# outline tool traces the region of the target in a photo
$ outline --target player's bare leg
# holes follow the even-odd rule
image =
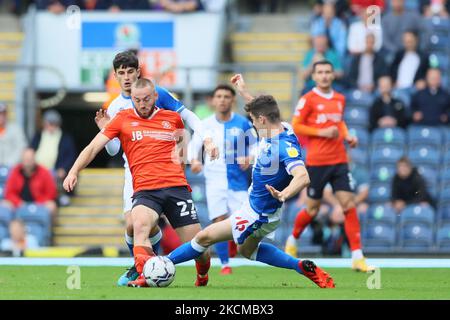
[[[306,209],[302,209],[297,215],[295,219],[292,234],[288,238],[286,242],[285,248],[285,252],[293,257],[297,257],[297,241],[306,227],[307,227],[318,213],[321,205],[321,200],[314,199],[307,196],[306,201]]]
[[[196,262],[197,278],[195,284],[197,286],[206,286],[208,282],[208,273],[210,266],[210,254],[208,249],[204,253],[195,260]],[[180,238],[181,242],[184,243],[192,240],[201,230],[201,226],[197,223],[198,224],[193,224],[185,226],[175,229]]]
[[[150,257],[154,255],[150,241],[148,236],[150,232],[157,224],[159,216],[154,210],[142,205],[138,205],[132,209],[131,213],[133,222],[134,244],[133,250],[136,270],[140,275],[137,280],[128,282],[128,286],[139,287],[147,286],[145,279],[142,275],[144,264]]]
[[[354,200],[354,195],[352,192],[344,191],[337,191],[335,194],[343,210],[345,217],[344,227],[347,238],[349,242],[352,255],[352,269],[357,271],[368,272],[372,272],[376,269],[374,267],[367,265],[362,250],[361,240],[360,225],[356,208]]]

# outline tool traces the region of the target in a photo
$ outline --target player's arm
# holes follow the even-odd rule
[[[115,115],[110,113],[112,112],[111,111],[109,107],[108,110],[101,109],[96,112],[95,121],[99,129],[102,130],[111,120],[114,116]],[[108,142],[105,147],[107,151],[110,156],[114,156],[119,153],[120,149],[120,141],[118,138],[114,138]]]
[[[66,191],[69,192],[73,190],[77,183],[77,178],[80,171],[90,164],[97,154],[103,149],[110,139],[105,135],[101,132],[96,135],[96,136],[91,142],[80,154],[73,165],[64,181],[63,186]]]
[[[281,202],[283,202],[296,195],[302,190],[310,184],[310,181],[308,173],[304,165],[299,165],[294,167],[290,170],[290,174],[294,177],[293,178],[290,183],[286,188],[281,191],[276,190],[276,189],[269,185],[266,185],[267,190],[270,192],[273,197]]]
[[[348,143],[351,148],[355,148],[357,146],[358,140],[356,136],[354,136],[350,135],[348,128],[344,121],[341,121],[338,125],[339,130],[344,138],[344,140],[348,142]]]
[[[242,74],[235,74],[230,80],[230,81],[235,87],[239,95],[244,98],[245,102],[247,103],[251,102],[254,98],[254,96],[249,93],[246,87],[246,85],[243,77]]]

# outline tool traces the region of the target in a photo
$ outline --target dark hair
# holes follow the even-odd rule
[[[257,97],[250,102],[245,105],[244,110],[249,113],[256,117],[261,116],[266,116],[271,123],[275,123],[281,121],[280,110],[277,103],[275,99],[272,95],[262,95]]]
[[[416,30],[412,29],[408,29],[404,31],[403,34],[403,35],[407,33],[409,33],[415,36],[415,38],[419,38],[419,34]]]
[[[334,68],[331,62],[327,60],[320,60],[322,61],[318,61],[313,64],[312,69],[313,74],[316,71],[316,67],[319,65],[327,65],[331,66],[333,72]]]
[[[235,92],[234,88],[227,84],[218,84],[215,89],[212,91],[211,96],[214,96],[217,91],[220,90],[226,90],[230,92],[234,96],[236,96],[236,92]]]
[[[121,67],[126,68],[133,68],[138,69],[139,67],[139,61],[137,57],[134,53],[129,50],[127,51],[121,52],[116,55],[113,61],[113,66],[115,71]]]
[[[402,156],[397,162],[397,164],[402,163],[404,163],[410,166],[411,168],[412,166],[412,164],[410,160],[407,156]]]

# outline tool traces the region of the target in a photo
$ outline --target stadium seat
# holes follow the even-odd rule
[[[449,57],[443,52],[441,52],[437,51],[437,52],[430,54],[430,61],[431,61],[435,62],[438,68],[442,71],[448,72],[450,65]]]
[[[405,104],[406,108],[407,111],[410,112],[411,100],[411,90],[409,89],[394,89],[392,92],[392,96],[397,99],[402,101]]]
[[[445,205],[450,204],[450,186],[448,185],[441,188],[439,194],[439,201],[440,205]]]
[[[8,175],[9,171],[8,167],[4,166],[0,166],[0,185],[4,185],[6,182]]]
[[[402,148],[405,146],[406,139],[406,135],[404,130],[400,128],[378,128],[373,131],[372,136],[372,147],[379,146],[383,146],[387,145],[392,146],[398,146]]]
[[[363,242],[365,247],[372,247],[379,248],[383,251],[392,249],[396,244],[396,230],[394,225],[389,223],[379,222],[368,222],[365,229]]]
[[[438,211],[438,220],[441,222],[450,222],[450,204],[445,205],[444,203],[444,205],[440,205]]]
[[[196,182],[198,183],[192,183],[190,184],[192,191],[191,193],[193,201],[196,203],[201,202],[206,203],[206,188],[204,183],[200,183]]]
[[[366,108],[358,107],[352,107],[350,106],[345,108],[344,117],[344,119],[349,127],[357,126],[362,128],[367,127],[369,114],[368,116],[368,111]]]
[[[16,213],[17,217],[23,220],[27,224],[31,222],[39,223],[50,231],[51,222],[51,218],[49,210],[45,207],[40,205],[32,204],[25,204],[17,209]]]
[[[395,175],[396,173],[396,165],[394,164],[380,164],[372,167],[370,171],[370,180],[373,182],[379,182],[390,183]]]
[[[382,222],[390,224],[395,225],[397,220],[397,215],[394,209],[389,205],[384,205],[378,204],[380,205],[371,205],[368,210],[367,213],[367,219],[368,223],[375,222]]]
[[[442,146],[443,140],[442,132],[439,128],[435,127],[415,126],[414,125],[409,127],[407,131],[407,135],[409,146],[420,145],[434,146],[438,148]]]
[[[445,187],[450,185],[450,170],[445,170],[445,168],[440,176],[440,183],[442,188],[446,188]]]
[[[370,158],[370,162],[372,166],[384,164],[384,165],[395,164],[404,154],[404,150],[397,147],[389,146],[383,146],[381,147],[377,147],[373,148],[371,154]]]
[[[439,169],[441,162],[441,153],[435,149],[433,148],[429,148],[425,146],[423,146],[419,149],[415,149],[409,150],[408,155],[408,157],[415,166],[425,165],[432,166],[437,170]]]
[[[447,151],[450,151],[450,128],[446,127],[443,127],[442,129],[442,133],[444,140],[444,146]],[[450,153],[449,154],[450,156]],[[450,160],[450,157],[449,158]]]
[[[437,232],[437,245],[439,249],[443,249],[450,250],[450,223],[446,223],[439,227],[439,228]]]
[[[403,249],[409,249],[412,251],[422,251],[426,249],[430,248],[433,243],[433,232],[431,227],[425,223],[417,223],[408,223],[402,226],[400,234],[401,234],[401,241]]]
[[[369,134],[367,130],[357,127],[355,128],[349,128],[349,133],[352,135],[357,137],[358,139],[358,148],[356,149],[360,149],[362,148],[367,149],[369,146],[370,141],[369,136]]]
[[[7,229],[8,227],[10,222],[13,218],[13,212],[7,207],[0,205],[0,225],[2,225],[3,224]]]
[[[4,239],[9,237],[9,232],[8,227],[1,223],[0,224],[0,242]]]
[[[439,170],[436,170],[434,166],[430,166],[422,164],[417,166],[418,171],[426,181],[428,186],[430,187],[438,184],[439,176]]]
[[[365,108],[369,108],[372,104],[374,100],[374,96],[372,94],[368,93],[356,89],[354,90],[350,90],[350,91],[346,93],[346,101],[347,107],[349,106]]]
[[[27,222],[25,223],[27,232],[28,233],[34,236],[37,240],[40,246],[47,246],[49,245],[50,235],[49,230],[46,229],[42,224],[33,222]]]
[[[387,202],[390,200],[391,196],[391,184],[387,183],[372,183],[370,187],[369,192],[369,196],[368,196],[370,204],[371,203],[380,203]]]
[[[402,211],[400,215],[400,219],[401,225],[406,225],[404,224],[418,222],[427,224],[431,227],[434,223],[436,214],[434,210],[431,206],[427,205],[413,204],[414,205],[409,205]]]
[[[4,198],[4,193],[5,189],[4,191],[4,185],[0,185],[0,200]]]
[[[356,147],[358,148],[353,148],[349,149],[350,156],[353,162],[359,165],[366,166],[367,166],[368,161],[369,157],[368,149],[362,148]]]

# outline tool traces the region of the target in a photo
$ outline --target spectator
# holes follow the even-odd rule
[[[336,16],[343,20],[345,22],[350,15],[351,14],[349,5],[347,0],[316,0],[313,9],[314,14],[314,18],[320,17],[322,14],[323,7],[324,3],[330,2],[334,4]]]
[[[4,204],[11,208],[17,208],[27,203],[33,203],[46,206],[54,219],[56,216],[57,206],[55,201],[57,197],[57,192],[56,185],[51,172],[44,167],[36,163],[35,154],[34,149],[28,148],[23,152],[22,159],[22,163],[16,166],[12,169],[6,182],[5,191],[5,197]]]
[[[12,123],[8,123],[7,112],[7,104],[0,102],[0,166],[12,167],[13,166],[20,162],[22,152],[26,146],[27,142],[22,128]]]
[[[378,81],[378,88],[380,96],[376,98],[370,110],[370,132],[377,128],[396,127],[406,128],[408,124],[408,116],[406,108],[402,101],[392,97],[392,79],[388,76],[383,76]]]
[[[366,48],[367,42],[367,35],[372,34],[374,38],[374,51],[378,52],[382,46],[382,28],[379,26],[370,23],[368,19],[367,12],[364,10],[359,13],[359,19],[350,24],[349,30],[349,34],[347,43],[348,51],[352,54],[359,54],[363,53]]]
[[[36,152],[36,159],[37,163],[54,172],[57,179],[58,188],[61,194],[59,201],[61,205],[68,205],[70,200],[62,187],[62,183],[67,174],[74,162],[76,157],[76,148],[72,137],[61,129],[62,120],[60,114],[54,110],[45,111],[43,118],[43,128],[42,132],[36,134],[32,140],[31,146]]]
[[[11,251],[13,254],[13,256],[21,256],[24,250],[29,249],[34,249],[40,247],[37,240],[32,234],[27,234],[25,226],[22,220],[17,219],[10,222],[9,229],[10,238],[2,239],[0,246],[0,251]]]
[[[346,46],[347,32],[346,27],[342,20],[336,17],[334,3],[328,3],[330,2],[324,4],[322,10],[322,14],[312,22],[310,32],[313,37],[317,35],[321,35],[325,34],[327,36],[329,45],[333,49],[338,53],[341,58],[344,57],[346,50]]]
[[[449,17],[450,7],[450,1],[446,0],[421,0],[420,3],[421,10],[422,14],[426,17],[439,16],[443,18],[447,18]]]
[[[315,84],[311,77],[312,73],[312,67],[314,63],[318,61],[327,60],[331,62],[333,66],[336,79],[341,79],[343,75],[343,71],[340,59],[336,52],[328,47],[328,41],[326,35],[320,35],[313,37],[313,48],[306,53],[303,63],[302,77],[305,81],[305,87],[304,91],[310,90]]]
[[[114,0],[36,0],[37,9],[42,10],[47,10],[55,14],[59,14],[64,13],[69,6],[74,5],[78,6],[81,10],[105,10],[111,7]]]
[[[381,20],[383,32],[383,46],[389,53],[393,54],[401,50],[402,38],[403,33],[408,30],[420,31],[422,27],[420,25],[421,17],[416,11],[406,11],[404,5],[404,0],[391,0],[391,10],[384,15]]]
[[[392,193],[391,198],[393,207],[399,214],[407,205],[415,203],[428,204],[434,206],[433,200],[428,192],[424,178],[420,174],[415,167],[413,167],[410,161],[407,157],[401,157],[397,163],[397,172],[392,181]]]
[[[429,56],[421,52],[418,48],[418,41],[416,33],[412,31],[406,31],[403,35],[403,48],[397,52],[391,66],[391,76],[395,84],[395,88],[402,89],[411,88],[415,86],[417,90],[421,90],[426,86],[425,79],[427,71],[429,67]]]
[[[348,77],[348,81],[351,88],[357,88],[362,91],[370,93],[374,91],[376,85],[380,77],[388,74],[388,68],[383,56],[375,50],[375,36],[370,33],[366,35],[365,42],[366,43],[364,53],[353,55]]]
[[[441,87],[441,73],[439,69],[433,68],[428,70],[426,78],[427,86],[426,88],[415,93],[412,99],[411,107],[413,114],[413,122],[416,124],[432,126],[444,125],[448,123],[448,113],[450,110],[450,94]]]
[[[202,8],[202,6],[199,0],[160,0],[159,5],[165,10],[172,13],[176,13],[191,12],[199,10],[203,9]]]
[[[370,6],[377,6],[379,7],[381,11],[383,11],[385,7],[385,1],[383,0],[350,0],[350,5],[351,9],[355,15],[359,15],[361,12],[366,11],[366,9]]]

